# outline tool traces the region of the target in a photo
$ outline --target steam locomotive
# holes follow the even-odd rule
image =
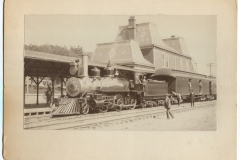
[[[107,67],[104,70],[104,76],[100,76],[100,70],[95,67],[91,70],[91,76],[88,76],[88,57],[83,54],[82,59],[70,63],[70,74],[73,76],[67,80],[66,89],[67,96],[60,98],[59,107],[55,111],[51,112],[53,116],[58,115],[87,114],[92,110],[103,112],[107,112],[109,109],[119,111],[124,108],[129,109],[133,109],[137,106],[144,107],[150,107],[163,105],[166,94],[172,95],[172,92],[176,92],[181,94],[183,100],[187,100],[189,96],[187,81],[190,77],[193,82],[192,88],[197,91],[198,84],[196,82],[201,79],[204,84],[201,91],[194,95],[201,100],[205,98],[213,99],[216,98],[216,88],[215,81],[203,76],[202,78],[199,75],[191,73],[192,75],[186,73],[181,75],[179,71],[173,71],[170,69],[165,69],[157,70],[154,75],[150,76],[148,80],[144,83],[138,83],[140,77],[134,76],[134,80],[116,77],[114,75],[114,70],[109,63]],[[172,103],[176,102],[176,96],[171,96]]]

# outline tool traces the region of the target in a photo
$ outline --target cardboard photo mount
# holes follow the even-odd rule
[[[206,0],[198,1],[184,0],[180,2],[176,1],[155,0],[125,1],[115,0],[117,1],[104,0],[88,1],[80,0],[61,1],[47,0],[38,1],[20,0],[6,0],[4,3],[4,112],[3,155],[4,159],[113,159],[200,159],[223,160],[227,159],[232,160],[236,159],[236,131],[237,95],[236,91],[237,53],[237,5],[236,1],[230,0]],[[157,15],[161,14],[168,15],[217,15],[217,89],[218,93],[217,108],[217,131],[193,132],[175,131],[171,132],[163,131],[77,131],[70,130],[66,131],[48,130],[23,130],[23,83],[24,63],[23,59],[24,39],[24,15],[67,15]]]

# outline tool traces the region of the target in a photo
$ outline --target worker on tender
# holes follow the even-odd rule
[[[119,73],[117,69],[116,68],[114,76],[117,77],[119,76]]]

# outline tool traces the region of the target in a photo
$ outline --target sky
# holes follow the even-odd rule
[[[59,45],[68,47],[81,45],[84,51],[94,52],[97,44],[111,42],[115,41],[118,32],[119,26],[128,25],[128,20],[131,15],[127,16],[90,16],[68,15],[43,15],[39,16],[33,15],[25,15],[25,44],[38,44],[36,45],[46,44]],[[186,45],[191,56],[197,64],[199,73],[210,75],[210,68],[205,65],[212,62],[216,65],[212,67],[212,75],[216,76],[217,32],[216,33],[217,17],[215,16],[168,16],[164,15],[150,16],[136,16],[135,14],[136,23],[150,22],[158,26],[158,30],[162,39],[169,38],[173,35],[184,38]]]

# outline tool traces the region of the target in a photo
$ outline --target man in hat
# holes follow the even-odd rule
[[[46,104],[47,108],[49,103],[49,108],[52,102],[52,90],[50,86],[49,86],[45,94],[47,98],[47,102]]]
[[[178,102],[178,106],[180,106],[181,98],[182,100],[180,93],[175,93],[173,90],[172,92],[176,97]]]
[[[166,114],[167,114],[167,119],[170,119],[170,116],[172,117],[172,120],[174,117],[170,110],[171,109],[171,100],[170,100],[170,96],[169,95],[166,95],[166,99],[165,99],[165,107],[167,109]],[[169,116],[169,115],[171,115]]]
[[[203,94],[202,93],[203,83],[202,85],[202,80],[199,80],[199,95]]]
[[[192,89],[191,79],[189,79],[188,83],[189,91],[189,95],[191,93]]]
[[[143,76],[142,83],[144,86],[146,84],[147,80],[146,81],[146,76]]]
[[[192,90],[190,94],[190,97],[191,107],[194,107],[195,96],[193,90]]]

